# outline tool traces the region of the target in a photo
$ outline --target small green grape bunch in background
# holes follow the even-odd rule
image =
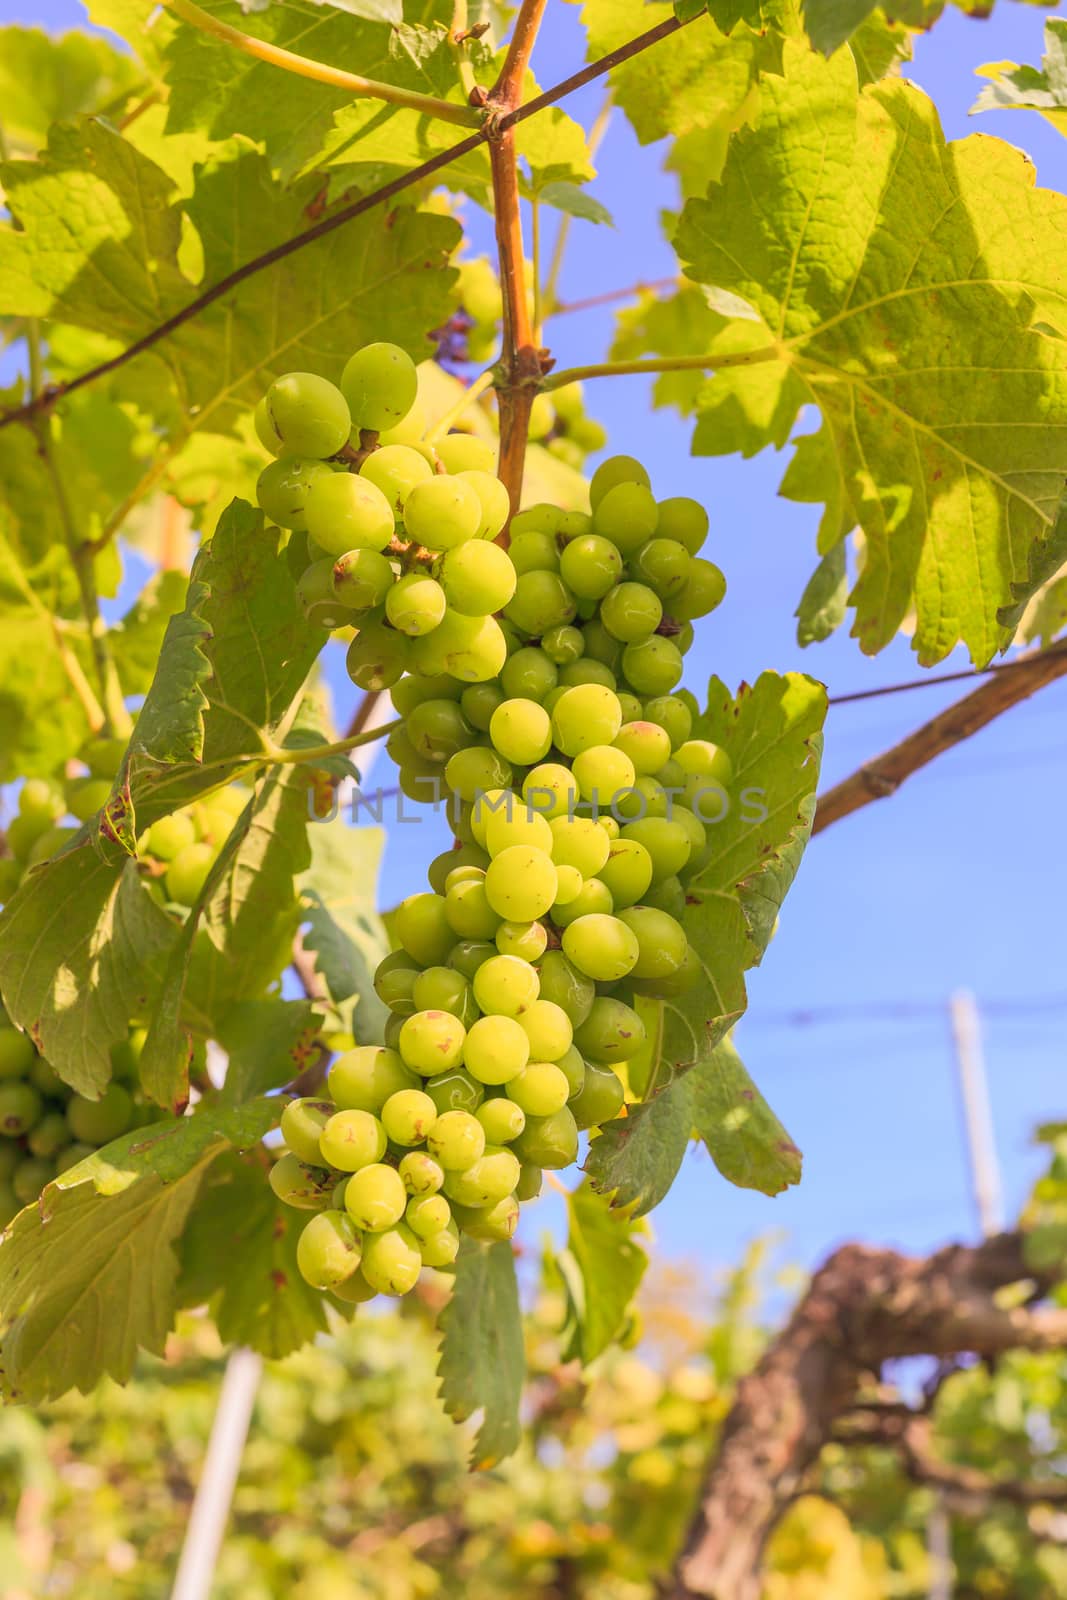
[[[585,413],[582,384],[573,382],[549,394],[538,395],[534,401],[530,423],[530,437],[542,443],[553,456],[580,472],[587,456],[602,449],[607,439],[606,431],[601,424]]]
[[[75,760],[69,762],[62,781],[47,777],[30,777],[20,787],[17,812],[5,831],[7,855],[0,856],[0,905],[12,896],[28,869],[60,852],[78,832],[78,825],[87,821],[101,809],[109,797],[126,748],[126,740],[95,735],[86,741]]]
[[[161,902],[180,908],[189,908],[194,905],[228,836],[252,796],[246,788],[235,784],[219,790],[202,800],[198,800],[155,821],[138,840],[138,854],[156,885]]]
[[[21,1208],[35,1202],[44,1186],[129,1130],[155,1120],[161,1114],[145,1100],[138,1085],[137,1063],[144,1040],[143,1030],[136,1029],[112,1051],[113,1078],[101,1098],[94,1101],[72,1091],[37,1050],[28,1035],[16,1029],[0,1007],[0,1227],[6,1227]]]

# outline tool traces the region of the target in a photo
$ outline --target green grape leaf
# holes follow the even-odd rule
[[[111,1075],[110,1046],[127,1035],[129,1019],[148,1016],[161,983],[165,961],[179,930],[151,896],[135,865],[103,861],[92,848],[87,827],[69,850],[30,871],[0,916],[0,992],[9,1015],[27,1029],[61,1078],[78,1092],[95,1098],[106,1087]]]
[[[678,1174],[689,1142],[691,1130],[690,1097],[686,1078],[677,1078],[645,1102],[628,1106],[624,1115],[604,1125],[598,1136],[591,1140],[584,1168],[594,1189],[608,1197],[613,1208],[623,1209],[633,1217],[642,1217],[663,1201]],[[638,1001],[638,1009],[645,1015],[645,1003]]]
[[[153,574],[124,617],[109,630],[109,647],[124,691],[129,695],[144,693],[152,683],[170,619],[182,611],[189,590],[186,573],[175,570],[163,570]]]
[[[151,0],[86,0],[86,8],[90,21],[99,27],[108,29],[127,42],[144,65],[157,77],[161,74],[163,50],[179,25],[174,16]]]
[[[247,1346],[273,1360],[282,1359],[327,1328],[323,1295],[306,1284],[296,1265],[296,1243],[309,1214],[293,1210],[277,1200],[270,1187],[264,1165],[229,1155],[213,1164],[201,1186],[180,1242],[181,1272],[176,1291],[180,1304],[191,1306],[209,1304],[222,1340]]]
[[[858,80],[860,87],[884,78],[913,56],[913,35],[900,19],[889,20],[882,9],[876,8],[852,34],[849,40],[849,47],[856,61]]]
[[[12,1016],[34,1036],[61,1076],[81,1092],[98,1093],[110,1077],[110,1046],[125,1034],[129,1017],[145,1015],[162,976],[162,958],[178,931],[140,884],[132,863],[124,872],[122,851],[135,849],[136,835],[152,821],[233,778],[257,747],[257,729],[273,733],[292,706],[323,639],[301,613],[290,574],[277,552],[276,533],[264,534],[262,514],[236,502],[194,564],[186,608],[168,624],[160,660],[111,799],[100,816],[83,830],[76,848],[31,872],[0,915],[0,985]]]
[[[452,1296],[439,1317],[441,1341],[438,1371],[442,1401],[447,1414],[462,1422],[481,1412],[471,1465],[485,1470],[517,1450],[522,1434],[519,1410],[525,1373],[525,1355],[521,1314],[512,1246],[504,1241],[487,1246],[463,1241],[455,1268]]]
[[[799,18],[795,0],[742,0],[742,4],[723,4],[723,18],[716,13],[697,20],[662,45],[641,53],[613,70],[609,79],[615,100],[630,121],[641,143],[717,128],[729,133],[750,116],[753,91],[762,73],[780,71],[783,35],[799,32]],[[585,0],[582,10],[590,58],[596,58],[620,46],[672,16],[671,6],[658,0]],[[749,21],[759,13],[760,21],[754,28]]]
[[[805,588],[795,613],[798,620],[797,640],[802,647],[827,639],[844,621],[847,607],[848,583],[845,542],[842,541],[830,549],[820,562]]]
[[[287,963],[300,915],[293,881],[308,863],[306,777],[301,769],[288,766],[271,770],[228,835],[175,944],[140,1059],[141,1079],[147,1094],[158,1103],[178,1112],[186,1105],[193,1031],[212,1037],[232,1005],[259,997]]]
[[[610,212],[603,204],[574,183],[566,181],[548,182],[536,191],[536,198],[541,202],[577,218],[601,225],[615,226]]]
[[[728,752],[734,768],[728,796],[710,790],[699,802],[708,822],[709,856],[686,881],[685,928],[702,966],[697,983],[684,995],[668,999],[635,998],[646,1029],[646,1043],[630,1066],[630,1079],[643,1098],[592,1141],[586,1166],[596,1189],[615,1192],[614,1203],[642,1214],[663,1199],[677,1173],[694,1120],[692,1086],[681,1095],[675,1086],[704,1065],[747,1006],[745,972],[760,963],[806,846],[813,820],[826,698],[825,688],[801,674],[765,674],[733,696],[717,678],[710,681],[707,708],[694,725],[694,737],[710,740]],[[755,1120],[763,1127],[777,1126],[764,1107]],[[725,1093],[712,1074],[709,1099]]]
[[[753,1083],[730,1038],[724,1038],[680,1085],[688,1089],[694,1134],[703,1141],[722,1175],[735,1185],[773,1195],[800,1181],[802,1156]]]
[[[3,107],[4,137],[10,154],[34,154],[46,143],[49,127],[55,122],[72,120],[85,113],[105,113],[120,106],[141,78],[135,64],[104,41],[73,30],[57,39],[38,29],[13,25],[0,29],[0,103]]]
[[[373,989],[373,973],[390,948],[375,902],[384,835],[380,828],[352,827],[339,818],[308,828],[312,864],[297,882],[301,898],[305,948],[314,953],[316,970],[324,982],[328,998],[338,1007],[354,1001],[351,1023],[357,1043],[379,1042],[389,1013]]]
[[[568,1195],[568,1243],[555,1260],[566,1289],[567,1310],[563,1336],[563,1360],[579,1359],[586,1366],[624,1333],[633,1300],[648,1266],[648,1257],[635,1238],[632,1220],[615,1210],[587,1182]]]
[[[305,1071],[321,1053],[317,1041],[321,1024],[320,1011],[308,1000],[291,1001],[270,997],[239,1002],[228,1009],[217,1029],[217,1037],[228,1058],[225,1082],[220,1093],[220,1103],[236,1106],[251,1098],[282,1087]]]
[[[130,1377],[138,1349],[161,1355],[174,1318],[179,1264],[175,1246],[210,1164],[227,1151],[255,1146],[277,1119],[277,1101],[259,1100],[232,1112],[201,1108],[195,1116],[153,1124],[126,1134],[45,1187],[37,1205],[21,1211],[0,1241],[0,1353],[3,1389],[7,1398],[36,1405],[74,1388],[86,1393],[105,1375],[123,1383]]]
[[[849,39],[863,24],[875,9],[876,0],[804,0],[804,19],[806,30],[813,46],[828,56]]]
[[[883,648],[915,607],[914,646],[923,664],[934,664],[962,640],[980,664],[1008,642],[1016,609],[1048,574],[1061,546],[1056,523],[1062,491],[1065,429],[1057,398],[1067,376],[1067,340],[1048,331],[1063,324],[1062,245],[1067,199],[1033,187],[1033,169],[1020,153],[988,137],[945,144],[933,106],[917,88],[894,79],[870,86],[857,101],[855,62],[846,50],[829,60],[788,45],[785,76],[762,78],[759,124],[734,136],[719,184],[684,208],[675,243],[689,276],[754,308],[763,325],[734,318],[708,340],[709,355],[747,363],[756,348],[768,359],[721,369],[698,395],[697,453],[781,445],[804,403],[818,403],[837,458],[826,499],[844,487],[853,520],[864,532],[864,565],[852,593],[855,635],[869,654]]]

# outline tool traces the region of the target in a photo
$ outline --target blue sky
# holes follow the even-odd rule
[[[1063,1033],[1067,1012],[1062,915],[1067,879],[1064,853],[1054,847],[1067,807],[1067,770],[1061,733],[1067,719],[1067,683],[1060,682],[918,776],[896,798],[870,807],[813,842],[762,970],[750,977],[751,1010],[737,1037],[747,1065],[807,1156],[803,1184],[776,1201],[730,1188],[696,1152],[653,1221],[663,1249],[713,1266],[735,1259],[745,1239],[771,1228],[784,1233],[783,1254],[810,1264],[837,1241],[854,1236],[919,1250],[974,1232],[945,1005],[953,988],[969,986],[983,1005],[991,1094],[1009,1209],[1018,1205],[1036,1168],[1029,1137],[1035,1121],[1065,1114]],[[789,455],[710,461],[690,458],[688,429],[673,414],[651,411],[649,383],[633,378],[589,383],[586,403],[608,428],[612,448],[644,459],[658,494],[691,494],[708,504],[713,525],[707,552],[726,570],[730,591],[688,659],[687,683],[698,690],[713,671],[733,685],[768,668],[808,670],[839,694],[919,675],[904,640],[868,661],[844,632],[803,652],[796,646],[792,611],[812,567],[817,510],[777,499],[776,489]],[[968,118],[979,85],[973,70],[992,60],[1040,61],[1044,12],[1000,0],[993,18],[974,22],[952,8],[918,47],[909,76],[935,98],[948,135],[1006,137],[1033,156],[1042,185],[1067,189],[1067,143],[1032,112]],[[616,231],[576,223],[561,284],[565,300],[670,274],[675,264],[652,219],[676,198],[658,148],[640,149],[617,114],[602,149],[594,192],[616,216]],[[958,684],[842,707],[830,714],[823,780],[833,782],[960,695]],[[580,64],[582,46],[575,8],[554,0],[533,63],[541,83],[553,83]],[[599,357],[611,339],[611,314],[593,311],[549,323],[549,339],[562,367]],[[387,854],[383,904],[421,887],[424,862],[441,846],[430,828],[403,831]],[[1,0],[0,20],[62,28],[85,25],[83,8],[69,0]],[[601,103],[594,85],[571,99],[567,108],[589,126]],[[800,1025],[790,1016],[843,1009],[847,1015]],[[486,249],[488,229],[477,223],[475,243]],[[374,778],[389,781],[384,760]]]

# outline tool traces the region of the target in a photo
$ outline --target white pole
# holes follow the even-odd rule
[[[974,995],[966,990],[951,995],[949,1007],[975,1206],[983,1235],[987,1237],[1002,1231],[1004,1224],[1003,1190],[997,1154],[982,1043],[979,1013]]]
[[[244,1347],[234,1350],[228,1360],[200,1480],[198,1484],[170,1600],[209,1600],[218,1556],[224,1536],[262,1369],[262,1357]]]

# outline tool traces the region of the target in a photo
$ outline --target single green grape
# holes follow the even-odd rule
[[[569,1018],[563,1008],[553,1002],[539,998],[528,1006],[518,1019],[519,1024],[527,1036],[529,1047],[529,1056],[532,1061],[555,1062],[570,1048],[573,1038],[573,1029]]]
[[[689,859],[691,845],[688,833],[681,823],[662,817],[649,816],[626,824],[622,830],[621,841],[635,841],[642,845],[649,855],[652,869],[651,883],[655,884],[679,873]],[[624,903],[612,886],[612,872],[618,870],[620,843],[612,847],[616,853],[614,868],[610,864],[605,879],[613,889],[617,906]],[[636,898],[640,898],[649,885],[645,883]]]
[[[433,632],[415,640],[412,651],[412,662],[417,671],[448,674],[464,683],[475,683],[493,680],[499,676],[507,655],[507,642],[499,624],[494,616],[471,618],[446,609],[445,617]]]
[[[608,915],[612,913],[614,906],[614,900],[606,884],[602,883],[598,877],[586,881],[575,899],[562,906],[553,906],[553,920],[560,929],[566,927],[584,916],[597,914]]]
[[[558,868],[567,865],[577,868],[583,878],[596,877],[609,856],[610,842],[604,830],[593,819],[579,816],[564,816],[554,818],[549,825],[552,833],[551,854]]]
[[[537,971],[529,962],[511,955],[498,955],[487,960],[478,970],[473,981],[474,996],[482,1012],[517,1018],[539,997],[539,981]]]
[[[465,471],[475,471],[493,474],[496,467],[496,453],[491,445],[469,433],[456,432],[449,434],[437,441],[435,447],[440,460],[449,474],[458,474]]]
[[[486,852],[477,844],[461,844],[443,852],[430,863],[427,874],[430,883],[436,895],[444,895],[447,878],[457,867],[474,866],[483,870],[488,866],[489,858]]]
[[[582,662],[597,661],[615,673],[621,661],[623,646],[608,631],[597,616],[583,623],[582,630],[585,647]]]
[[[408,538],[432,550],[449,550],[477,537],[483,518],[482,502],[471,484],[459,478],[437,475],[419,483],[412,489],[405,506],[405,528]]]
[[[23,1160],[16,1169],[11,1180],[11,1187],[18,1201],[25,1205],[31,1204],[37,1200],[44,1187],[56,1177],[56,1167],[53,1161],[37,1157]]]
[[[588,685],[599,685],[613,692],[617,691],[617,680],[615,672],[603,663],[591,658],[587,659],[582,658],[561,668],[559,682],[561,691],[570,688]]]
[[[486,1144],[483,1155],[464,1170],[446,1173],[445,1192],[450,1201],[465,1207],[479,1207],[491,1206],[511,1195],[520,1176],[520,1162],[510,1149]]]
[[[448,760],[445,770],[446,783],[453,794],[470,803],[489,790],[507,786],[511,781],[513,770],[502,754],[487,746],[473,746],[458,752]]]
[[[324,459],[334,455],[348,442],[352,426],[348,405],[341,391],[332,383],[318,375],[304,372],[293,372],[276,379],[263,397],[264,416],[269,420],[269,433],[282,442],[281,455]]]
[[[381,1162],[364,1166],[349,1178],[345,1192],[345,1208],[357,1228],[369,1232],[380,1232],[393,1226],[403,1216],[408,1197],[404,1181],[396,1169]]]
[[[444,1182],[444,1169],[427,1152],[420,1150],[411,1150],[401,1157],[398,1167],[398,1174],[405,1187],[406,1194],[413,1196],[427,1196],[439,1192]]]
[[[538,638],[553,628],[570,622],[576,614],[576,602],[572,593],[558,573],[538,569],[526,572],[519,576],[513,597],[503,612],[522,633]]]
[[[489,902],[484,879],[461,882],[453,885],[446,893],[445,904],[446,915],[454,935],[464,940],[488,941],[493,939],[502,919]]]
[[[395,709],[399,715],[406,716],[419,704],[426,700],[449,699],[459,702],[464,686],[446,674],[429,676],[414,672],[402,680],[396,687],[391,696]]]
[[[437,1010],[445,1011],[458,1018],[465,1026],[476,1018],[477,1012],[473,1005],[470,983],[459,971],[449,965],[437,965],[417,974],[412,993],[415,1010],[421,1012]]]
[[[445,963],[456,938],[446,916],[444,899],[440,895],[425,892],[406,897],[397,908],[395,915],[396,934],[402,947],[423,967]]]
[[[631,972],[639,957],[639,944],[633,932],[615,916],[595,913],[581,916],[563,930],[562,947],[567,958],[578,971],[599,982],[616,982]]]
[[[623,1107],[625,1096],[623,1085],[617,1074],[610,1065],[587,1062],[583,1087],[569,1104],[577,1128],[582,1130],[601,1125],[614,1119]]]
[[[456,475],[477,494],[482,508],[482,516],[476,536],[480,540],[493,540],[503,529],[510,513],[510,499],[505,485],[491,472],[479,470],[465,470]]]
[[[490,723],[489,732],[494,745],[507,760],[520,765],[532,765],[540,761],[547,753],[552,743],[552,722],[544,708],[532,700],[524,698],[505,699],[495,710]]]
[[[672,601],[683,591],[691,574],[691,558],[684,545],[676,540],[658,536],[640,547],[630,560],[631,572],[658,597],[669,609]]]
[[[514,1101],[528,1117],[542,1117],[551,1115],[566,1105],[570,1095],[569,1079],[555,1063],[535,1061],[508,1083],[506,1091],[508,1098]]]
[[[523,847],[537,851],[539,855],[550,854],[552,838],[546,818],[535,810],[530,809],[527,802],[510,793],[504,802],[495,801],[491,810],[487,810],[484,826],[485,839],[491,859],[496,859],[505,849]],[[517,920],[532,921],[537,919],[530,917]]]
[[[511,530],[513,538],[532,531],[554,535],[558,532],[563,514],[559,508],[546,501],[522,509],[512,520]]]
[[[636,720],[624,723],[614,741],[615,747],[623,751],[631,761],[637,776],[657,774],[671,757],[671,743],[669,735],[663,727],[650,720]]]
[[[571,904],[580,894],[584,886],[584,881],[581,873],[577,867],[570,865],[557,865],[557,893],[551,909],[553,914]]]
[[[519,1205],[512,1194],[490,1207],[480,1208],[464,1207],[457,1204],[453,1206],[454,1216],[462,1232],[481,1242],[509,1241],[513,1236],[519,1220]]]
[[[44,1159],[53,1158],[71,1143],[71,1134],[65,1115],[59,1111],[53,1111],[45,1114],[29,1133],[27,1144],[30,1152],[33,1156]],[[5,1150],[13,1148],[6,1144]]]
[[[306,527],[310,537],[326,554],[336,558],[356,549],[384,550],[394,535],[395,519],[389,501],[376,484],[364,477],[346,472],[333,473],[327,469],[313,481],[306,502]]]
[[[703,777],[724,787],[728,786],[733,778],[733,763],[727,751],[711,741],[689,739],[677,748],[674,758],[687,776],[693,775]]]
[[[377,432],[398,425],[411,409],[417,398],[418,379],[414,362],[402,349],[390,343],[378,342],[362,347],[351,356],[343,369],[340,388],[349,406],[353,428]]]
[[[76,1140],[98,1146],[104,1145],[117,1138],[129,1128],[133,1117],[133,1102],[129,1090],[119,1083],[112,1081],[96,1101],[76,1095],[67,1103],[66,1114],[69,1127]]]
[[[202,842],[184,846],[169,864],[165,876],[165,882],[168,898],[175,903],[191,907],[200,895],[215,861],[217,852],[210,844]]]
[[[625,643],[643,640],[654,634],[662,619],[664,607],[655,592],[644,584],[629,581],[618,584],[605,598],[601,606],[600,614],[603,624],[616,638]]]
[[[544,915],[552,905],[556,895],[558,881],[556,869],[549,854],[537,848],[523,845],[511,845],[492,859],[486,875],[485,890],[490,906],[503,919],[511,921],[533,921]]]
[[[594,513],[606,494],[620,484],[637,484],[649,489],[650,481],[647,471],[636,459],[625,455],[617,455],[606,459],[597,467],[590,484],[590,503]]]
[[[357,1270],[342,1282],[333,1286],[330,1292],[335,1299],[345,1305],[355,1306],[366,1303],[376,1298],[378,1291],[368,1283],[361,1270]]]
[[[355,549],[339,557],[331,566],[331,584],[333,597],[349,610],[365,610],[373,608],[385,601],[394,585],[394,571],[388,559],[379,552],[367,549]]]
[[[586,1065],[580,1051],[574,1043],[555,1064],[566,1078],[568,1087],[568,1100],[573,1099],[580,1091],[584,1083]]]
[[[7,1026],[0,1026],[0,1080],[20,1079],[26,1076],[35,1061],[36,1053],[32,1040],[26,1034]]]
[[[435,1269],[447,1268],[457,1259],[460,1241],[459,1231],[454,1222],[450,1222],[448,1227],[429,1238],[420,1240],[420,1248],[423,1265]]]
[[[689,739],[692,727],[692,716],[685,702],[676,696],[665,694],[646,700],[643,712],[644,719],[660,726],[667,732],[673,751]]]
[[[593,523],[595,532],[616,546],[625,555],[631,555],[657,532],[658,510],[650,489],[639,483],[623,481],[607,491],[594,508]]]
[[[696,556],[707,536],[709,525],[708,515],[704,507],[694,500],[686,497],[672,497],[659,503],[658,533],[664,538],[679,542],[691,556]]]
[[[474,1113],[481,1104],[485,1093],[484,1086],[463,1068],[457,1068],[424,1081],[424,1090],[433,1100],[439,1115],[452,1110],[461,1110]]]
[[[616,910],[638,903],[652,882],[654,871],[652,858],[649,851],[639,839],[622,837],[611,842],[608,860],[598,877],[610,890]],[[647,819],[648,823],[659,819]]]
[[[438,574],[448,605],[461,614],[479,617],[504,609],[515,593],[517,577],[508,552],[482,538],[447,550],[440,561]]]
[[[564,1169],[576,1160],[578,1145],[578,1128],[570,1107],[566,1106],[546,1117],[528,1117],[524,1130],[514,1142],[512,1148],[523,1163],[552,1170]]]
[[[507,696],[541,702],[558,683],[558,668],[543,650],[530,646],[523,646],[507,659],[501,673],[501,684]]]
[[[56,1098],[64,1098],[69,1091],[51,1065],[42,1057],[36,1055],[31,1062],[28,1074],[28,1081],[43,1094]],[[134,1058],[132,1072],[128,1076],[136,1076],[137,1066]],[[5,1030],[0,1030],[0,1042],[5,1036]],[[0,1077],[9,1076],[0,1072]],[[116,1071],[116,1076],[123,1075]],[[18,1076],[26,1075],[20,1072]]]
[[[652,979],[670,976],[685,964],[688,952],[688,943],[684,928],[674,916],[650,906],[645,905],[624,909],[618,913],[619,919],[631,929],[638,941],[639,957],[632,970],[632,976],[641,979]]]
[[[399,1036],[399,1050],[405,1064],[425,1077],[431,1077],[457,1066],[462,1058],[466,1031],[463,1024],[448,1011],[432,1010],[416,1013],[403,1021]]]
[[[530,809],[539,814],[547,821],[560,816],[571,814],[579,800],[579,788],[574,776],[568,768],[558,763],[548,762],[534,767],[527,775],[523,783],[522,793]]]
[[[430,460],[430,447],[424,443],[424,438],[429,426],[429,421],[423,406],[417,397],[400,421],[386,428],[378,430],[378,446],[402,444],[418,448],[428,453],[426,459]]]
[[[408,497],[415,486],[433,477],[433,469],[422,452],[404,444],[394,444],[381,447],[371,453],[359,468],[359,475],[374,484],[385,497],[397,519],[402,518]]]
[[[523,1164],[519,1182],[516,1187],[515,1194],[515,1201],[524,1203],[532,1201],[538,1197],[541,1191],[543,1179],[542,1169],[529,1164]]]
[[[473,743],[475,734],[457,702],[449,699],[430,699],[417,704],[407,717],[405,731],[415,752],[429,761],[444,764],[456,753]]]
[[[337,1177],[320,1166],[313,1166],[302,1162],[291,1152],[281,1156],[269,1170],[268,1180],[275,1196],[283,1203],[297,1209],[312,1210],[323,1210],[330,1205],[332,1193]]]
[[[404,1089],[420,1087],[420,1079],[406,1068],[398,1052],[381,1046],[358,1046],[340,1054],[334,1060],[328,1072],[328,1088],[335,1105],[342,1110],[360,1110],[377,1114],[390,1096]]]
[[[597,683],[587,682],[574,687],[568,687],[555,703],[552,712],[552,725],[557,745],[569,756],[576,757],[594,747],[610,745],[619,733],[622,723],[621,706],[613,690]]]
[[[505,1094],[483,1101],[475,1113],[485,1132],[487,1145],[503,1145],[511,1143],[522,1131],[526,1120],[524,1111]]]
[[[110,779],[85,776],[68,780],[66,784],[66,810],[80,822],[87,822],[102,809],[110,797],[112,786]]]
[[[485,1150],[485,1135],[481,1124],[473,1114],[462,1110],[451,1110],[441,1115],[430,1131],[426,1142],[429,1152],[445,1170],[447,1176],[451,1172],[464,1170],[480,1158]]]
[[[378,693],[393,686],[405,672],[408,666],[410,641],[404,634],[377,622],[363,624],[349,646],[345,664],[348,675],[355,684],[366,691]]]
[[[505,922],[496,930],[495,941],[497,949],[502,956],[516,957],[525,962],[534,962],[543,955],[547,947],[548,932],[540,921],[526,922]]]
[[[645,1042],[645,1027],[639,1014],[622,1001],[612,997],[598,996],[586,1021],[575,1035],[575,1043],[585,1059],[600,1064],[627,1061],[637,1054]]]
[[[57,821],[64,809],[63,800],[53,783],[46,779],[31,778],[24,781],[19,792],[18,805],[18,814],[43,829]],[[94,773],[95,776],[106,777],[108,773]],[[119,752],[120,761],[125,746]]]
[[[423,1261],[417,1236],[404,1224],[398,1221],[397,1225],[375,1233],[364,1241],[364,1256],[361,1270],[367,1282],[381,1293],[398,1297],[407,1294],[414,1286],[422,1269]]]
[[[392,586],[385,597],[385,614],[395,629],[410,637],[420,637],[433,631],[444,618],[446,607],[445,594],[440,584],[433,577],[413,572],[400,577]]]
[[[507,699],[501,686],[494,683],[481,683],[468,686],[464,689],[460,702],[464,715],[473,728],[481,732],[489,732],[493,712]]]
[[[430,1239],[447,1228],[451,1220],[451,1209],[447,1200],[440,1192],[413,1197],[407,1204],[404,1219],[407,1225],[420,1240]]]
[[[530,1041],[519,1019],[501,1015],[482,1016],[468,1031],[464,1048],[464,1061],[468,1072],[479,1084],[495,1086],[505,1084],[526,1066],[530,1056]]]
[[[680,651],[671,639],[657,634],[643,640],[625,645],[622,658],[622,670],[628,682],[638,694],[656,696],[668,693],[680,680],[683,670],[683,661]]]
[[[271,521],[284,528],[299,531],[308,530],[307,509],[314,488],[334,479],[336,475],[321,461],[303,458],[287,458],[269,463],[258,476],[256,487],[257,502]]]
[[[690,563],[685,587],[671,600],[671,612],[676,621],[687,622],[707,615],[719,605],[725,596],[727,584],[724,575],[716,565],[699,557],[692,557]]]
[[[324,1128],[338,1108],[332,1100],[305,1098],[291,1100],[281,1114],[280,1130],[287,1146],[303,1163],[321,1166],[323,1159],[319,1141]]]
[[[621,792],[633,787],[636,775],[631,761],[625,753],[607,744],[600,744],[585,748],[573,760],[573,774],[583,799],[600,809],[610,809]]]
[[[405,952],[395,952],[401,959],[400,963],[383,970],[384,963],[377,969],[374,980],[375,991],[384,1004],[395,1014],[406,1016],[419,1008],[414,1001],[414,986],[420,969]]]
[[[162,861],[169,863],[186,847],[197,842],[197,828],[190,813],[183,810],[159,819],[150,826],[144,841],[144,848],[148,854]]]
[[[579,1026],[589,1014],[595,995],[595,983],[575,967],[561,948],[546,952],[539,966],[540,997],[557,1005],[566,1013],[573,1027]]]
[[[333,591],[334,562],[331,557],[325,557],[310,564],[299,576],[296,587],[297,597],[305,618],[311,623],[330,631],[355,624],[356,616],[354,609]],[[383,559],[374,552],[362,552],[378,560]],[[390,568],[388,581],[392,582],[392,573]]]
[[[562,666],[570,664],[579,659],[584,651],[584,637],[580,629],[569,624],[563,624],[551,629],[541,638],[541,650],[555,665]]]
[[[382,1109],[381,1120],[388,1138],[398,1145],[408,1147],[423,1143],[437,1119],[437,1108],[432,1098],[421,1090],[402,1090],[390,1097]]]
[[[534,571],[558,571],[560,564],[560,555],[555,538],[551,533],[541,530],[531,530],[514,533],[514,523],[508,550],[515,572],[519,575]]]
[[[303,1229],[298,1240],[296,1256],[298,1269],[307,1283],[318,1290],[331,1290],[346,1281],[360,1267],[362,1256],[362,1238],[348,1215],[338,1210],[329,1210],[312,1217]]]
[[[362,1110],[337,1111],[327,1120],[320,1135],[319,1146],[322,1163],[341,1172],[353,1173],[380,1161],[385,1152],[387,1142],[385,1130],[379,1118],[372,1113]]]
[[[597,534],[590,533],[571,541],[562,552],[559,563],[560,575],[573,593],[582,599],[597,600],[607,596],[622,577],[623,563],[620,552],[612,542]]]

